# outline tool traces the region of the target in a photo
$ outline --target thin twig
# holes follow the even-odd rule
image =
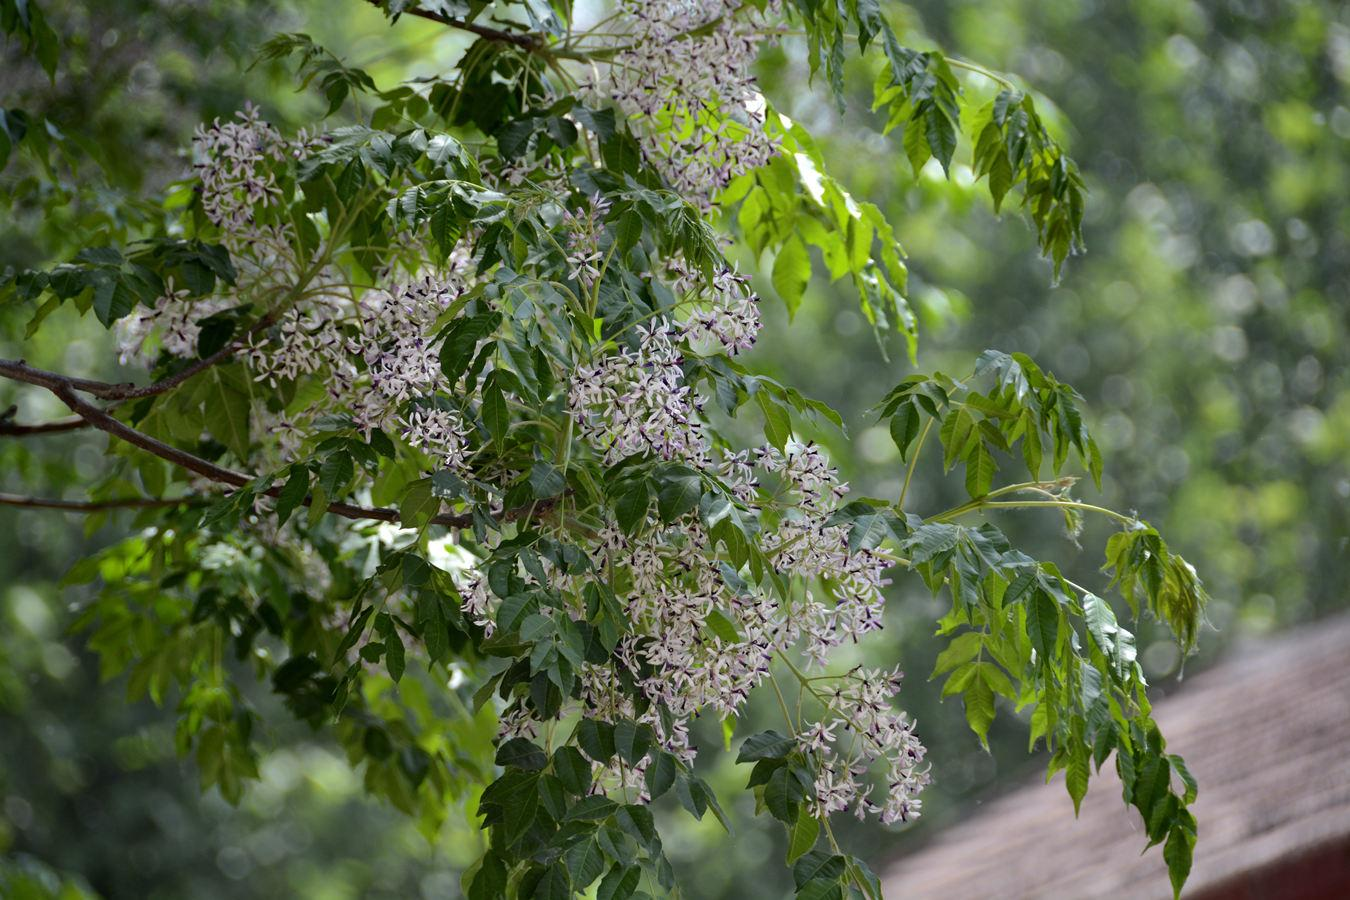
[[[46,423],[28,424],[14,422],[10,417],[0,416],[0,436],[24,436],[41,434],[58,433],[81,429],[87,427],[88,423],[80,417],[71,417]]]
[[[89,381],[33,368],[20,361],[0,360],[0,375],[46,388],[91,426],[195,474],[240,489],[256,482],[256,476],[230,469],[165,443],[131,427],[80,397],[77,391],[88,391]],[[381,507],[367,507],[333,501],[326,506],[328,512],[350,519],[402,523],[398,510]],[[505,511],[501,516],[507,521],[515,521],[551,509],[558,501],[551,499]],[[473,516],[466,514],[440,514],[430,520],[431,524],[456,528],[467,528],[474,524]],[[281,492],[281,486],[273,485],[257,493],[276,498]],[[312,496],[307,496],[302,503],[308,507],[314,502]]]
[[[511,32],[457,19],[432,11],[413,7],[402,10],[400,14],[412,16],[435,22],[453,28],[471,33],[490,41],[512,44],[532,52],[546,51],[542,39],[536,34]],[[366,0],[371,4],[381,9],[385,8],[385,0]]]

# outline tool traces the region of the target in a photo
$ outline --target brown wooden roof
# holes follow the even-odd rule
[[[1236,647],[1222,663],[1175,686],[1173,695],[1155,704],[1154,713],[1171,750],[1185,757],[1201,788],[1194,810],[1200,825],[1195,862],[1184,897],[1350,897],[1350,616],[1308,626],[1267,643]],[[1171,898],[1171,891],[1159,846],[1140,856],[1146,841],[1137,812],[1124,806],[1111,761],[1092,783],[1077,821],[1060,775],[1048,786],[1039,780],[990,803],[963,823],[942,832],[916,853],[896,860],[882,872],[886,896],[911,900],[977,898]]]

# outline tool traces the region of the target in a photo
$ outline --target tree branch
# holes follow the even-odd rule
[[[403,9],[399,14],[413,16],[471,33],[483,39],[500,43],[508,43],[533,52],[548,53],[547,49],[540,35],[525,33],[519,33],[493,28],[453,18],[433,11],[415,8]],[[371,4],[383,10],[387,7],[384,0],[366,0]]]
[[[177,387],[199,373],[230,358],[247,345],[236,341],[164,379],[139,387],[131,383],[114,384],[90,379],[76,378],[29,367],[24,360],[0,360],[0,373],[12,378],[52,389],[55,384],[64,383],[78,390],[112,402],[109,409],[121,402],[158,395]],[[15,410],[11,408],[0,416],[0,435],[17,436],[78,430],[90,423],[81,417],[33,425],[23,425],[10,421]],[[248,330],[250,335],[268,327],[275,322],[277,317],[274,311],[260,319]]]
[[[12,421],[18,407],[12,406],[0,414],[0,435],[7,436],[24,436],[37,434],[56,433],[80,429],[86,427],[88,423],[78,416],[51,422],[28,425]]]
[[[201,372],[230,358],[247,345],[236,341],[168,377],[144,386],[137,386],[131,383],[111,383],[62,375],[31,367],[23,360],[0,360],[0,373],[12,378],[54,390],[56,385],[62,384],[105,400],[116,401],[134,400],[157,395],[173,389]],[[273,313],[257,321],[249,330],[250,335],[270,326],[277,318]]]
[[[93,501],[72,501],[56,499],[31,497],[4,493],[0,493],[0,505],[26,508],[49,509],[78,512],[96,512],[114,509],[129,508],[158,508],[183,505],[194,501],[198,498],[188,497],[176,499],[132,498],[123,498]]]
[[[91,382],[29,367],[22,361],[0,360],[0,375],[46,388],[65,403],[76,415],[92,426],[186,470],[213,481],[240,488],[257,481],[256,476],[232,470],[165,443],[131,427],[80,397],[76,391],[86,390]],[[403,522],[397,510],[381,507],[366,507],[340,502],[330,502],[326,508],[328,512],[350,519],[365,519],[398,523]],[[511,521],[529,517],[533,513],[546,512],[556,504],[556,500],[545,500],[537,503],[505,511],[502,518]],[[440,514],[431,519],[431,524],[457,528],[471,527],[474,519],[470,515]],[[258,493],[275,498],[281,493],[281,486],[273,485]],[[305,496],[304,505],[309,507],[314,502],[312,496]]]

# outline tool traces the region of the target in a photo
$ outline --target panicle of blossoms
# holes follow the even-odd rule
[[[370,389],[353,399],[352,414],[359,428],[366,431],[391,424],[397,405],[435,390],[442,380],[437,348],[429,331],[436,320],[462,292],[464,284],[457,278],[442,279],[426,276],[410,283],[397,285],[388,291],[371,291],[363,297],[359,306],[359,333],[348,341],[347,351],[361,357],[365,364]]]
[[[496,606],[488,590],[486,578],[480,573],[475,571],[468,575],[458,587],[461,598],[461,612],[476,624],[483,628],[486,637],[491,637],[495,629],[494,619]]]
[[[801,623],[808,637],[806,653],[814,664],[824,666],[829,649],[883,627],[884,588],[891,583],[884,573],[894,562],[880,550],[864,547],[850,548],[848,525],[830,523],[848,489],[817,445],[790,441],[782,454],[768,446],[758,452],[759,466],[780,477],[800,501],[785,516],[773,535],[779,550],[774,563],[780,569],[807,578],[825,576],[833,583],[834,605],[818,602],[808,590]]]
[[[402,435],[409,444],[437,458],[444,467],[452,469],[466,469],[469,452],[466,439],[472,430],[457,412],[437,407],[417,406],[399,420],[402,427]]]
[[[636,453],[648,451],[665,460],[682,460],[703,466],[707,457],[707,440],[698,417],[703,401],[683,380],[681,352],[675,343],[669,325],[662,323],[638,327],[638,349],[624,350],[577,369],[568,394],[569,411],[578,424],[583,438],[602,450],[607,464]]]
[[[620,4],[631,29],[623,49],[616,55],[610,70],[611,99],[631,118],[662,125],[646,129],[641,139],[647,158],[677,192],[706,209],[711,207],[712,198],[736,176],[765,164],[777,149],[764,130],[764,106],[751,71],[761,42],[774,32],[754,6],[734,0],[625,0]],[[771,1],[766,11],[777,14],[780,4]]]
[[[761,327],[759,297],[750,287],[749,279],[724,265],[716,272],[706,291],[709,307],[696,312],[680,325],[684,336],[693,341],[709,338],[718,341],[730,356],[753,347]]]
[[[898,669],[888,671],[858,668],[840,678],[836,688],[817,694],[827,708],[822,720],[803,730],[797,739],[805,751],[813,755],[819,765],[812,800],[818,814],[836,813],[852,806],[859,819],[870,813],[878,815],[883,823],[910,821],[920,815],[922,804],[919,795],[931,779],[928,770],[921,767],[926,750],[915,734],[913,721],[893,708],[892,701],[900,689],[902,674]],[[862,781],[879,762],[883,785],[869,791]]]
[[[237,121],[223,122],[217,118],[211,126],[199,125],[194,135],[193,148],[197,162],[193,165],[201,182],[202,208],[208,219],[224,231],[228,243],[232,236],[249,231],[254,223],[254,206],[270,204],[281,193],[269,164],[303,154],[307,139],[292,143],[284,140],[275,127],[261,118],[256,107],[250,102],[236,115]]]
[[[575,281],[588,293],[593,289],[595,281],[600,277],[599,265],[603,257],[598,242],[603,229],[603,220],[610,207],[608,201],[598,195],[587,200],[583,207],[577,210],[565,210],[562,217],[562,225],[566,234],[567,246],[566,262],[569,270],[569,278]]]
[[[302,375],[313,374],[325,366],[341,368],[345,365],[343,341],[335,322],[314,305],[304,309],[294,306],[283,314],[272,335],[250,335],[248,340],[247,359],[257,381],[264,381],[274,388],[281,381],[293,380]]]
[[[797,629],[776,600],[760,591],[729,587],[717,561],[715,549],[704,528],[691,515],[668,530],[654,529],[639,537],[631,537],[611,526],[599,532],[593,558],[610,560],[629,569],[631,588],[621,599],[634,632],[622,640],[616,654],[654,710],[665,708],[672,723],[651,722],[665,749],[691,761],[694,753],[688,742],[688,721],[706,707],[724,716],[735,714],[758,684],[767,677],[773,653],[789,647],[797,638]],[[712,632],[706,625],[716,610],[734,625],[739,639]],[[611,689],[602,683],[589,691],[590,708],[603,710]]]
[[[196,356],[200,331],[199,320],[228,308],[229,303],[222,298],[189,299],[191,292],[186,289],[176,289],[171,275],[166,281],[164,292],[150,309],[139,307],[115,322],[115,335],[119,350],[119,359],[124,364],[133,360],[144,363],[149,362],[151,348],[156,342],[161,350],[179,358],[191,358]]]

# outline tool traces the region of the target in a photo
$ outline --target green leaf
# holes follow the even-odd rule
[[[829,880],[818,878],[812,880],[801,887],[795,894],[796,900],[842,900],[846,896],[842,884],[837,880]]]
[[[597,900],[625,900],[632,897],[638,886],[641,876],[641,869],[638,865],[624,866],[616,864],[610,870],[601,882],[597,894]]]
[[[499,900],[507,895],[508,875],[507,868],[502,859],[495,851],[488,851],[476,865],[476,869],[471,869],[465,873],[465,878],[470,879],[465,892],[470,900]]]
[[[547,499],[562,493],[566,486],[566,481],[560,470],[549,463],[538,459],[533,465],[530,471],[529,482],[535,499]]]
[[[1059,634],[1059,608],[1053,597],[1042,588],[1038,587],[1032,595],[1027,607],[1027,627],[1032,646],[1036,650],[1041,666],[1049,665],[1054,656]]]
[[[499,766],[511,766],[528,771],[535,771],[543,769],[548,762],[548,758],[544,751],[529,740],[522,738],[514,738],[501,744],[496,753],[494,761]]]
[[[249,423],[250,399],[248,380],[245,374],[242,381],[221,369],[212,371],[203,409],[203,419],[207,431],[241,460],[247,460],[249,455],[250,435]]]
[[[535,886],[531,896],[540,900],[571,900],[573,895],[568,868],[560,863],[555,863],[545,870],[542,877]]]
[[[382,612],[377,618],[377,627],[383,639],[385,664],[391,678],[396,682],[400,681],[406,665],[405,649],[392,618]]]
[[[319,485],[328,497],[341,497],[354,475],[354,465],[350,454],[345,451],[335,451],[326,458],[320,466],[319,477]]]
[[[1094,594],[1088,593],[1083,596],[1083,617],[1089,633],[1099,648],[1109,657],[1114,656],[1115,642],[1115,635],[1118,629],[1116,617],[1108,602]]]
[[[651,745],[653,737],[651,725],[639,724],[627,719],[622,719],[614,724],[614,744],[617,752],[623,760],[631,765],[635,765],[645,757]]]
[[[793,866],[793,880],[799,891],[808,883],[815,880],[838,880],[845,872],[845,858],[840,855],[833,855],[824,850],[812,850],[801,857]]]
[[[955,124],[937,103],[933,103],[926,114],[925,135],[929,149],[941,164],[945,173],[950,175],[950,164],[956,148],[957,140]]]
[[[591,766],[576,748],[564,745],[554,752],[552,760],[552,770],[567,791],[578,796],[584,796],[591,787],[592,773]]]
[[[791,320],[800,305],[810,277],[811,269],[808,251],[799,237],[794,233],[783,244],[774,260],[772,274],[772,282],[776,291],[785,304]]]
[[[971,498],[981,497],[988,493],[992,486],[994,475],[997,467],[994,458],[982,441],[977,440],[965,461],[965,478],[966,488]]]
[[[1174,892],[1174,898],[1179,898],[1192,866],[1195,833],[1179,825],[1174,825],[1169,831],[1163,850],[1163,856],[1168,868],[1169,876]]]
[[[729,644],[741,643],[743,639],[733,622],[719,610],[715,609],[710,612],[705,620],[705,627],[716,636]]]
[[[899,450],[902,461],[906,460],[909,447],[917,437],[921,429],[920,414],[918,408],[912,403],[903,403],[896,410],[889,421],[889,430],[893,440]]]
[[[760,391],[756,396],[759,405],[765,417],[764,434],[769,443],[781,452],[791,435],[791,419],[787,410],[769,397],[766,391]]]
[[[814,848],[820,829],[819,821],[810,813],[807,805],[802,804],[796,821],[789,830],[789,842],[786,861],[790,866],[806,853]]]
[[[309,490],[310,476],[309,470],[305,466],[297,464],[290,467],[290,474],[288,479],[277,496],[276,511],[278,526],[284,525],[294,510],[302,504]]]
[[[613,495],[614,510],[617,523],[626,532],[631,534],[645,521],[650,499],[650,487],[644,479],[630,479],[620,483]]]
[[[781,821],[790,824],[795,822],[798,812],[798,807],[804,795],[803,787],[788,766],[782,766],[773,772],[764,788],[764,802],[771,814]]]
[[[783,759],[797,747],[796,741],[773,730],[768,730],[752,736],[743,743],[736,759],[737,764],[764,759]]]
[[[440,352],[440,361],[442,370],[450,385],[455,384],[468,368],[476,350],[478,342],[494,332],[502,320],[501,313],[491,312],[467,318],[457,319],[449,328]]]
[[[656,754],[646,770],[645,779],[649,795],[654,800],[665,794],[674,785],[678,769],[677,760],[669,753],[661,752]]]
[[[1169,754],[1168,758],[1174,771],[1178,774],[1185,787],[1184,802],[1189,805],[1194,802],[1198,795],[1198,785],[1196,779],[1190,772],[1181,756],[1173,754]]]
[[[482,399],[480,411],[485,425],[491,435],[494,442],[500,445],[504,440],[510,425],[510,415],[505,396],[500,384],[499,374],[495,371],[488,376],[481,393]]]
[[[603,764],[607,763],[615,755],[614,728],[613,724],[592,719],[583,719],[577,726],[577,740],[582,750],[593,760]]]
[[[970,444],[979,441],[979,433],[971,413],[963,406],[959,406],[949,412],[942,424],[939,435],[944,446],[944,470],[949,470],[956,461],[967,456],[970,451]]]
[[[936,661],[930,680],[961,665],[975,658],[983,646],[984,633],[971,631],[963,633],[951,641],[945,650],[940,653]]]
[[[1080,812],[1082,798],[1087,794],[1090,771],[1090,759],[1089,748],[1084,744],[1078,741],[1071,741],[1068,745],[1068,759],[1065,772],[1066,782],[1066,787],[1074,803],[1075,817]]]
[[[988,750],[987,736],[988,730],[995,716],[995,704],[993,691],[983,676],[982,670],[977,669],[963,693],[963,700],[968,725],[979,738],[982,745]]]
[[[573,821],[599,821],[608,817],[618,806],[614,801],[602,795],[596,794],[583,797],[568,809],[566,819]]]
[[[922,118],[911,118],[905,125],[902,142],[907,157],[912,167],[915,178],[918,178],[923,167],[931,157],[931,149],[926,139]]]
[[[428,656],[432,661],[437,662],[445,660],[448,654],[450,646],[447,622],[440,597],[430,592],[423,592],[418,597],[416,603],[416,621]]]
[[[440,510],[441,498],[436,496],[434,480],[425,478],[415,481],[409,485],[399,506],[399,518],[405,526],[418,528],[425,527]]]
[[[658,513],[663,522],[670,523],[697,507],[702,494],[702,482],[700,476],[691,470],[681,467],[672,473],[664,474],[658,488],[657,499]]]
[[[578,891],[583,891],[603,873],[605,862],[605,855],[596,838],[593,836],[573,846],[566,854],[567,869],[571,877],[572,886]]]

